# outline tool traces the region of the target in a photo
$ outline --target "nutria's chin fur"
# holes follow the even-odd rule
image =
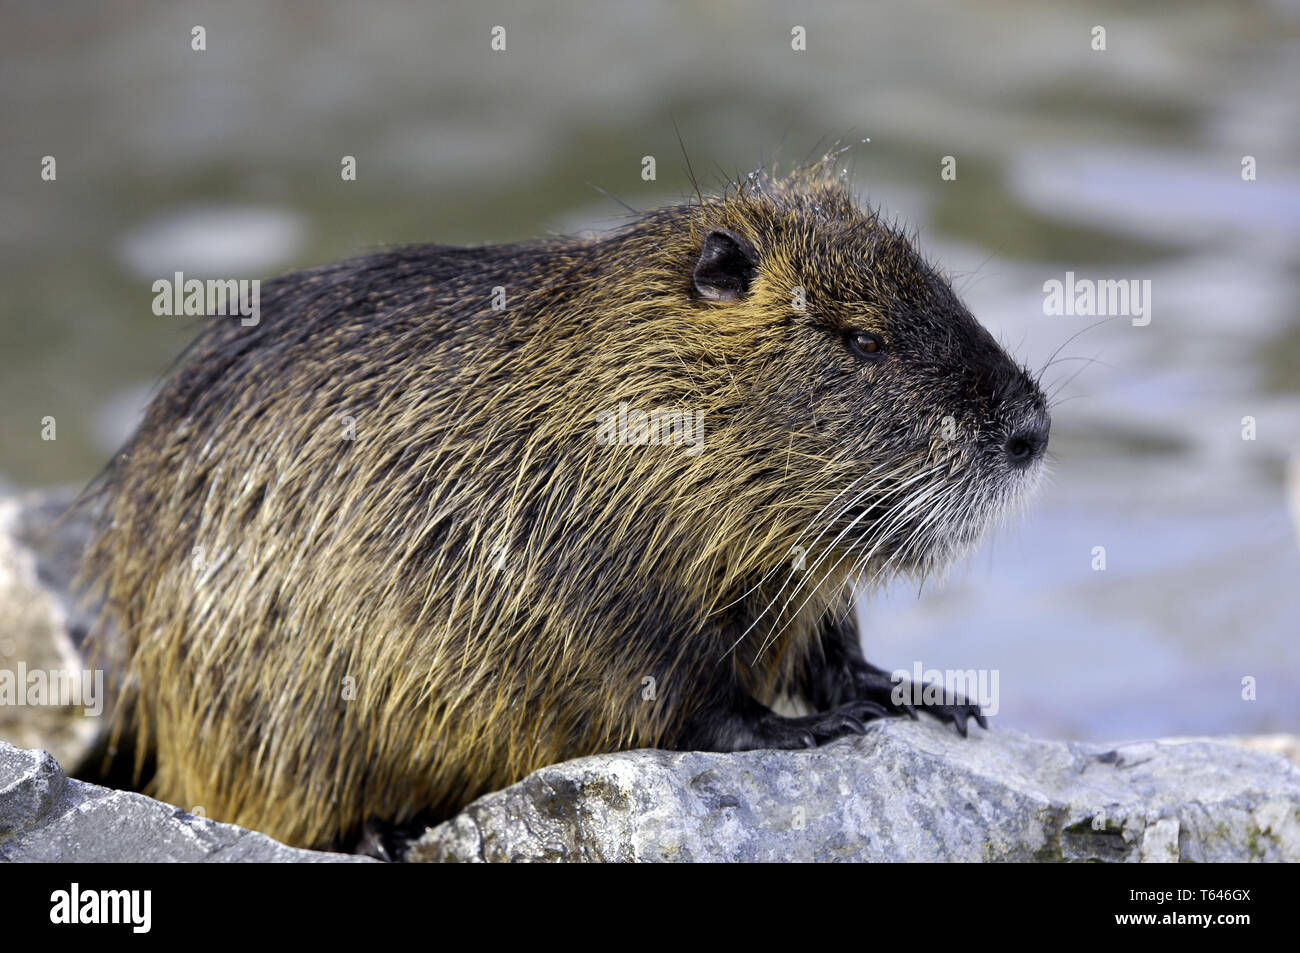
[[[900,572],[927,573],[961,552],[1035,480],[1048,428],[1043,396],[900,234],[856,206],[843,182],[815,167],[778,182],[761,175],[712,199],[642,215],[613,236],[487,248],[409,247],[287,276],[264,286],[259,326],[214,317],[99,486],[106,515],[88,562],[126,645],[124,703],[140,749],[156,756],[153,794],[298,844],[340,843],[367,821],[443,815],[552,761],[640,745],[721,750],[821,743],[901,708],[889,699],[889,679],[862,659],[847,585]],[[648,410],[689,411],[692,443],[610,443],[620,419]],[[804,696],[821,714],[785,719],[765,707],[783,692]],[[973,705],[932,708],[963,731]]]

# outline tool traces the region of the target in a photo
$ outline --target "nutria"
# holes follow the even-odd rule
[[[477,796],[563,758],[640,747],[725,751],[819,745],[914,706],[891,698],[891,677],[863,660],[850,589],[900,574],[927,575],[969,548],[1037,480],[1050,424],[1040,387],[968,312],[945,279],[898,229],[857,204],[844,180],[821,163],[781,178],[760,172],[710,197],[640,215],[612,234],[497,247],[402,247],[278,278],[263,287],[259,323],[213,317],[153,401],[138,431],[93,488],[105,515],[87,561],[124,646],[121,716],[156,766],[151,793],[299,845],[343,844],[367,822],[446,816]],[[985,716],[965,700],[928,709],[960,730]],[[781,696],[802,697],[816,713],[784,716],[769,707]]]

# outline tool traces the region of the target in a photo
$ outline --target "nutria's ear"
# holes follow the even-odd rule
[[[707,235],[693,273],[694,288],[700,297],[711,300],[734,301],[746,296],[755,273],[757,257],[751,245],[742,237],[728,230],[716,229]]]

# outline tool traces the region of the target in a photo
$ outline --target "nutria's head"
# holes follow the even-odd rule
[[[676,315],[672,335],[681,362],[700,380],[702,368],[715,370],[714,384],[696,387],[695,397],[707,405],[704,448],[719,488],[769,530],[749,542],[767,544],[769,565],[776,550],[798,556],[802,569],[833,583],[901,572],[925,574],[958,556],[1039,480],[1051,425],[1045,398],[1033,376],[1013,360],[961,303],[947,279],[896,229],[857,205],[841,179],[805,174],[774,182],[761,178],[694,209],[689,246],[678,250],[679,293],[690,299],[687,322]]]

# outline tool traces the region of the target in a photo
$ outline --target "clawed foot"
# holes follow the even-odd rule
[[[806,716],[786,717],[770,714],[763,718],[758,729],[763,747],[788,749],[804,747],[816,747],[850,734],[862,734],[866,729],[866,723],[877,718],[890,716],[893,712],[875,701],[861,700],[840,705],[827,711]]]
[[[967,737],[967,722],[972,719],[982,728],[987,730],[988,722],[979,705],[968,702],[958,695],[951,704],[939,702],[929,703],[918,701],[915,705],[912,699],[923,699],[924,691],[919,689],[910,681],[895,682],[889,674],[872,666],[865,666],[854,671],[854,682],[861,695],[886,709],[888,714],[895,715],[905,714],[916,720],[918,708],[946,723],[953,723],[961,736]]]

